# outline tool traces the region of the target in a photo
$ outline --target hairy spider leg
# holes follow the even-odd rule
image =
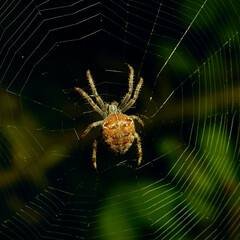
[[[92,158],[93,165],[96,171],[98,171],[97,168],[97,157],[96,159],[97,148],[98,140],[94,139],[93,145],[93,149]]]
[[[91,97],[82,89],[78,87],[75,87],[75,90],[81,94],[84,99],[85,97],[85,99],[93,108],[96,112],[100,114],[103,118],[105,117],[105,113],[101,110],[97,104],[95,104]]]
[[[144,123],[141,118],[135,115],[130,115],[130,116],[133,120],[137,120],[141,125],[143,127],[144,127]]]
[[[95,97],[97,102],[102,110],[105,114],[106,117],[107,115],[107,110],[104,103],[102,99],[99,95],[95,86],[95,84],[92,77],[90,70],[87,70],[87,76],[92,92],[92,93]]]
[[[120,105],[119,108],[120,109],[124,107],[129,100],[132,94],[133,88],[134,71],[134,70],[129,64],[127,65],[130,71],[129,74],[129,84],[128,91],[122,100]]]
[[[138,155],[139,155],[137,168],[135,169],[139,168],[138,167],[141,163],[142,157],[142,153],[141,140],[137,132],[135,133],[135,137],[137,141]]]
[[[143,83],[143,78],[140,78],[139,83],[137,85],[136,89],[135,89],[133,98],[129,101],[128,102],[125,106],[121,109],[123,113],[124,112],[127,111],[135,102],[138,97],[139,93]]]
[[[101,121],[97,121],[89,125],[88,126],[84,131],[80,138],[84,138],[92,128],[97,127],[97,126],[102,124],[103,122],[103,120],[99,120]]]

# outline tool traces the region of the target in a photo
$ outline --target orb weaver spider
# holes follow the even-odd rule
[[[143,127],[144,125],[143,121],[138,116],[134,115],[129,116],[124,114],[123,113],[133,106],[139,95],[140,90],[143,84],[143,78],[140,77],[139,83],[137,85],[132,98],[133,89],[134,69],[128,64],[129,71],[130,71],[129,75],[128,92],[123,98],[119,106],[117,102],[115,101],[110,104],[108,103],[104,103],[102,99],[99,95],[95,86],[90,70],[87,70],[86,74],[93,94],[95,98],[97,103],[95,103],[89,95],[82,89],[78,87],[75,87],[75,90],[82,95],[82,96],[92,107],[96,112],[102,116],[103,120],[98,121],[94,122],[87,127],[81,136],[83,139],[91,129],[100,125],[101,125],[102,129],[102,136],[104,141],[110,148],[116,154],[122,154],[126,153],[131,146],[134,140],[137,139],[138,156],[138,166],[140,165],[142,158],[142,151],[141,142],[140,138],[138,134],[135,130],[134,120],[137,120]],[[94,168],[97,170],[97,156],[96,158],[98,140],[94,139],[93,145],[93,149],[92,158]]]

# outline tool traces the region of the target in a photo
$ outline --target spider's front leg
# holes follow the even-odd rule
[[[97,104],[94,103],[94,102],[88,94],[82,89],[78,87],[75,87],[75,90],[81,94],[83,98],[85,98],[87,102],[91,105],[93,109],[103,117],[105,117],[105,113],[99,108]]]
[[[126,94],[122,100],[120,105],[119,107],[120,109],[124,107],[129,100],[132,94],[133,88],[133,87],[134,71],[132,67],[128,64],[127,64],[130,71],[129,76],[129,85],[127,94]]]
[[[87,76],[90,86],[92,90],[93,95],[95,96],[96,100],[104,114],[107,114],[107,110],[105,106],[103,101],[99,95],[95,86],[95,84],[92,77],[90,70],[87,71]]]
[[[143,84],[143,78],[140,77],[139,83],[137,85],[133,95],[132,99],[131,99],[125,104],[126,105],[122,107],[121,110],[123,112],[127,111],[128,109],[132,107],[132,106],[135,102],[137,99],[141,88]]]

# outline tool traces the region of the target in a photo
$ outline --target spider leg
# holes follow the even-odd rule
[[[124,107],[120,110],[123,112],[127,111],[135,102],[137,99],[141,88],[143,83],[143,78],[140,78],[139,83],[138,83],[134,92],[133,98],[129,101],[127,102],[125,106],[122,106]]]
[[[128,92],[124,97],[121,102],[120,106],[118,107],[120,108],[124,107],[129,100],[132,94],[133,88],[133,87],[134,71],[132,67],[128,64],[128,67],[130,71],[129,74],[129,83]]]
[[[130,115],[130,116],[133,120],[137,120],[141,125],[143,127],[144,127],[144,123],[141,118],[135,115]]]
[[[103,117],[105,117],[105,113],[99,108],[97,104],[95,104],[91,97],[82,89],[77,87],[75,87],[75,90],[81,94],[84,99],[85,97],[85,99],[93,108],[93,109]]]
[[[98,125],[102,124],[103,120],[99,121],[97,121],[89,125],[84,131],[80,138],[84,138],[91,129],[98,126]]]
[[[135,133],[135,137],[137,141],[138,155],[139,155],[137,168],[135,169],[139,168],[138,167],[141,163],[142,157],[142,153],[141,140],[138,134],[139,133]]]
[[[93,80],[90,70],[87,71],[87,76],[90,86],[92,90],[93,95],[95,96],[96,100],[103,112],[107,115],[107,110],[102,99],[101,98],[98,93]]]
[[[98,142],[95,138],[93,144],[93,148],[92,159],[93,165],[96,171],[98,171],[97,168],[97,160],[96,156],[97,150],[97,144]]]

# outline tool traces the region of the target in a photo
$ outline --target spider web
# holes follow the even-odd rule
[[[213,239],[240,239],[239,126],[240,87],[239,76],[240,52],[239,25],[240,6],[237,0],[162,1],[158,0],[139,1],[129,0],[112,1],[108,0],[96,1],[92,0],[66,1],[41,0],[23,1],[5,0],[0,7],[0,142],[0,199],[1,218],[0,233],[1,239]],[[128,70],[126,62],[135,68],[135,87],[141,75],[144,80],[144,85],[135,105],[125,113],[140,115],[146,125],[142,129],[136,122],[136,128],[142,140],[143,160],[138,170],[134,170],[137,163],[137,150],[135,142],[125,156],[115,156],[103,145],[99,143],[97,155],[99,174],[94,171],[91,161],[93,139],[99,135],[99,129],[94,129],[81,141],[79,137],[88,124],[102,119],[73,89],[78,86],[90,94],[89,84],[86,79],[86,70],[90,69],[100,95],[105,102],[120,101],[128,89]]]

